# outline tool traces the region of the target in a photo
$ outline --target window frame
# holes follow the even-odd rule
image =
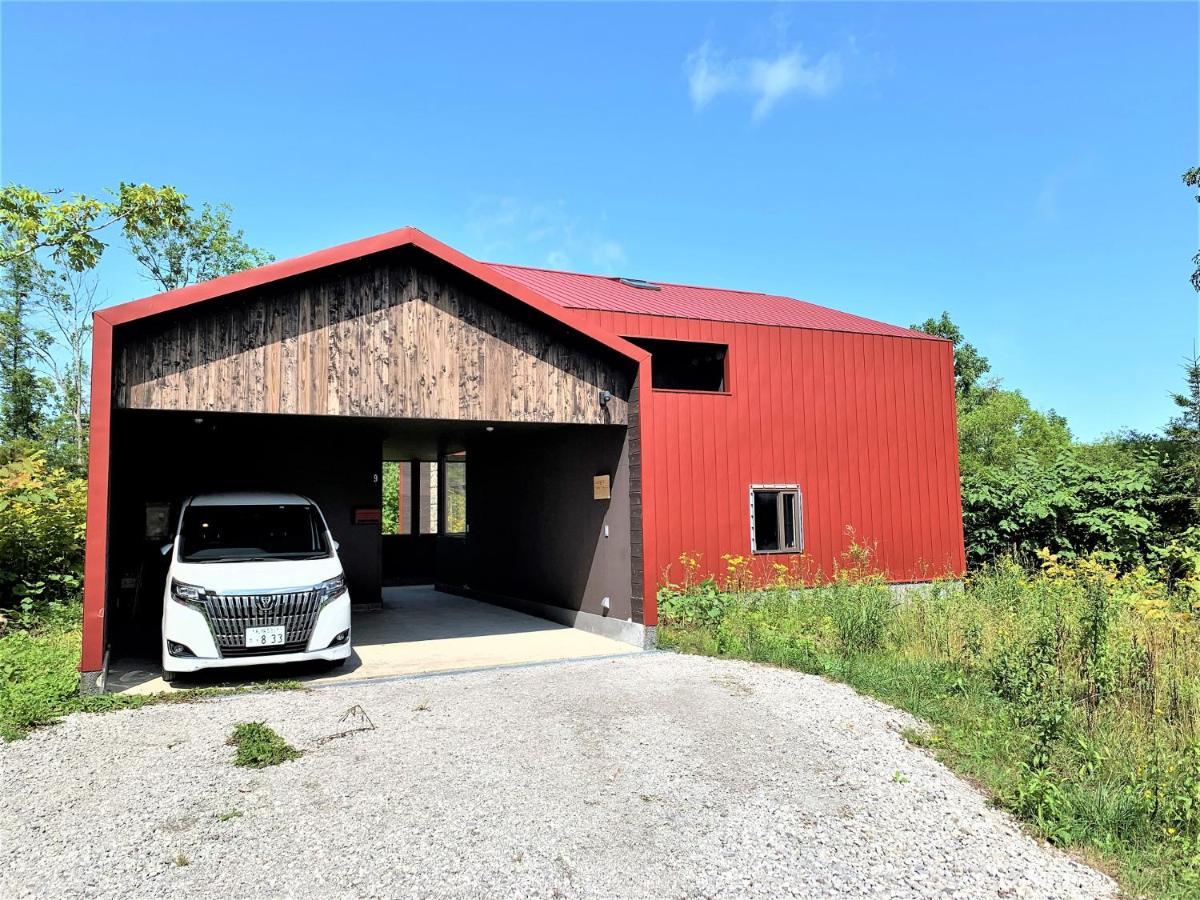
[[[732,346],[728,341],[709,339],[701,339],[666,337],[660,335],[624,334],[620,337],[654,356],[652,351],[637,342],[646,341],[665,343],[704,345],[724,348],[722,390],[709,390],[689,388],[668,388],[651,385],[651,391],[658,393],[667,393],[709,396],[731,396],[733,392],[732,377],[733,370],[730,361]]]
[[[748,493],[750,524],[750,552],[755,555],[795,554],[804,553],[803,496],[798,484],[751,484]],[[776,511],[780,545],[780,549],[758,549],[757,540],[755,497],[757,493],[776,493]],[[784,504],[787,497],[794,497],[795,546],[784,546]]]

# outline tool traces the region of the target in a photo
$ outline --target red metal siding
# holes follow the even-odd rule
[[[963,573],[965,567],[955,431],[952,349],[948,342],[906,337],[719,322],[601,310],[579,310],[586,320],[617,335],[723,342],[729,346],[727,394],[645,390],[644,448],[648,478],[645,488],[646,578],[658,577],[684,553],[700,553],[706,570],[721,570],[723,554],[750,556],[748,488],[755,483],[797,483],[803,491],[805,554],[754,556],[758,567],[784,561],[816,576],[831,573],[849,545],[851,527],[857,540],[876,547],[876,560],[893,582],[910,582]]]

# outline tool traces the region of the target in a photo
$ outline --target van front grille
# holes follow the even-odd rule
[[[304,651],[314,629],[320,605],[320,593],[314,589],[278,593],[251,593],[223,594],[205,593],[205,611],[221,657],[282,654]],[[285,630],[285,644],[268,647],[246,648],[245,633],[248,627],[283,626]]]

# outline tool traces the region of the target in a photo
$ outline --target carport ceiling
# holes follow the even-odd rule
[[[383,461],[398,461],[414,459],[436,459],[440,453],[455,453],[466,449],[466,445],[473,438],[493,433],[498,436],[516,433],[528,434],[564,427],[556,424],[499,422],[449,422],[441,420],[400,420],[388,422],[385,426],[382,455]]]

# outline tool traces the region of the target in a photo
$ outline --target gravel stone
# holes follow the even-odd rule
[[[369,683],[340,683],[304,692],[263,693],[102,714],[76,715],[0,750],[0,897],[745,897],[1098,898],[1118,895],[1110,879],[1030,836],[970,786],[900,736],[918,723],[908,715],[817,677],[740,662],[653,653],[633,656]],[[236,769],[226,739],[236,723],[263,720],[306,753],[296,760],[262,770]],[[343,712],[360,704],[377,728],[336,738]]]

